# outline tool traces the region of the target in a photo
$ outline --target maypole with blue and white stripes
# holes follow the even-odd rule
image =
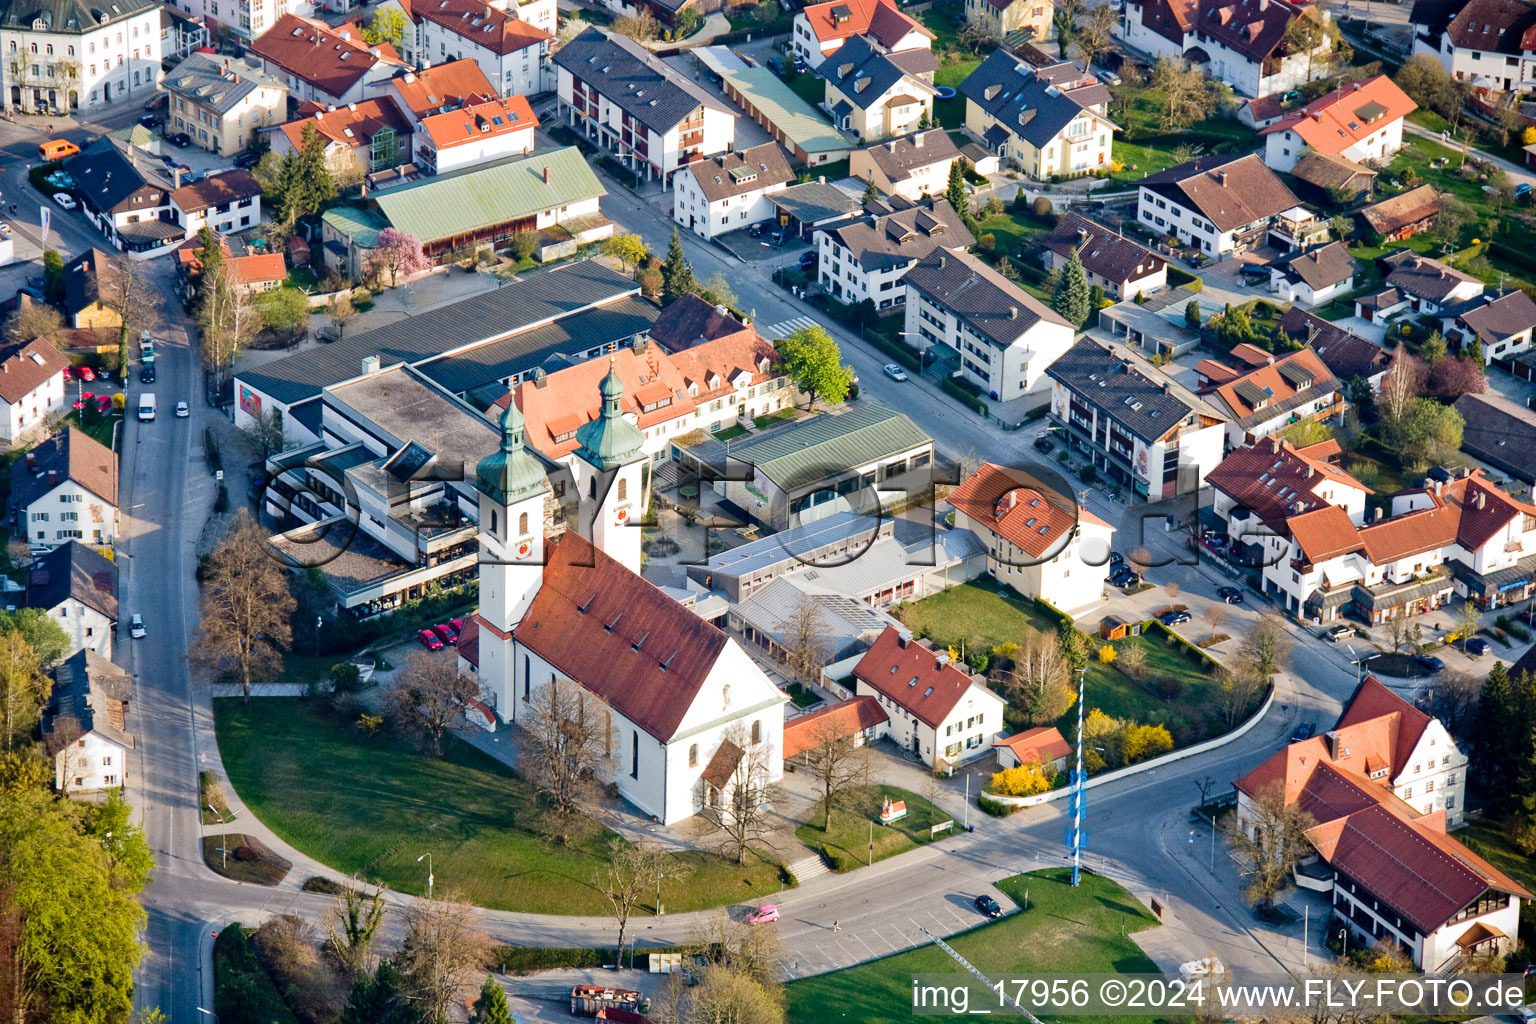
[[[1075,770],[1070,773],[1069,811],[1071,819],[1066,831],[1067,846],[1072,860],[1072,886],[1079,886],[1082,849],[1086,846],[1087,830],[1083,828],[1086,800],[1086,773],[1084,769],[1084,735],[1086,666],[1080,672],[1078,698],[1078,714]]]

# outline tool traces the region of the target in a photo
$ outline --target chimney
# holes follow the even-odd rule
[[[1382,507],[1378,507],[1375,511],[1373,521],[1375,522],[1379,522],[1383,520],[1385,513],[1385,509]]]
[[[173,182],[173,190],[181,188],[181,177],[182,173],[180,165],[178,165],[172,168]]]
[[[1077,234],[1080,245],[1087,244],[1089,233],[1086,228],[1079,228]]]
[[[913,138],[913,144],[914,148],[923,148],[925,141],[925,132],[917,132]]]
[[[543,169],[544,184],[549,185],[552,183],[552,173],[550,167],[546,165]]]
[[[1228,173],[1224,170],[1220,170],[1218,173],[1219,182],[1222,187],[1226,187],[1228,183]]]
[[[404,82],[407,84],[413,84],[416,79],[414,72],[407,71],[403,77]]]
[[[48,472],[48,477],[50,485],[56,483],[58,476],[58,472],[54,469],[50,469]]]
[[[1476,503],[1476,507],[1480,510],[1484,509],[1486,504],[1486,492],[1480,490],[1477,494]]]
[[[1171,381],[1164,381],[1161,386],[1162,392],[1166,394],[1171,393]]]
[[[548,375],[546,371],[541,367],[535,369],[533,377],[534,387],[541,389],[547,387]]]
[[[817,181],[820,184],[826,184],[826,179],[824,175],[818,176]]]
[[[944,269],[946,265],[946,256],[941,252],[938,257],[937,266],[940,269]]]
[[[897,148],[897,144],[894,140],[888,143],[888,152],[895,155]]]
[[[1018,306],[1009,306],[1009,320],[1015,320],[1018,318]]]
[[[1337,760],[1339,755],[1340,747],[1339,742],[1340,738],[1337,732],[1330,730],[1324,734],[1324,738],[1327,751],[1327,755],[1330,760]]]
[[[380,371],[381,360],[379,355],[364,356],[361,360],[361,373],[366,376],[376,374]]]

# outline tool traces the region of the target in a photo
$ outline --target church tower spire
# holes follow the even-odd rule
[[[617,357],[611,357],[609,371],[599,386],[601,405],[599,416],[581,426],[576,433],[578,446],[571,466],[580,498],[579,524],[593,545],[638,574],[641,567],[641,530],[638,522],[645,515],[645,471],[649,458],[644,449],[645,436],[625,415],[623,405],[624,385],[617,368]]]

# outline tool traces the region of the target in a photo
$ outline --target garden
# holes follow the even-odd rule
[[[833,871],[848,871],[910,850],[952,833],[953,829],[934,835],[933,826],[952,821],[951,817],[930,801],[907,790],[885,785],[869,785],[850,790],[839,797],[827,829],[823,830],[820,823],[824,820],[824,803],[818,802],[808,823],[796,828],[796,837],[812,849],[818,851]],[[905,803],[907,814],[889,825],[880,823],[879,815],[886,800]]]

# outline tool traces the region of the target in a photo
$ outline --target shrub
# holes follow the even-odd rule
[[[301,887],[302,891],[311,892],[335,896],[346,891],[350,888],[325,876],[312,875],[307,878]]]
[[[1036,218],[1044,220],[1053,216],[1053,207],[1051,201],[1042,195],[1034,199],[1030,205],[1031,212]]]
[[[993,793],[1012,796],[1029,796],[1048,791],[1052,786],[1054,779],[1054,771],[1048,774],[1037,761],[994,773],[987,785],[987,790]]]
[[[991,232],[984,232],[976,241],[976,245],[979,252],[990,254],[994,252],[996,248],[996,241],[995,234]]]
[[[978,804],[981,810],[994,817],[1006,817],[1022,809],[1019,805],[1008,804],[983,794],[978,797]]]
[[[1117,656],[1117,652],[1113,646],[1106,644],[1098,650],[1097,655],[1100,662],[1104,664],[1109,664],[1113,663]]]
[[[1128,765],[1171,751],[1173,747],[1173,739],[1168,729],[1161,725],[1131,725],[1126,728],[1123,742],[1124,760]]]
[[[1164,676],[1156,680],[1153,687],[1158,696],[1167,701],[1171,701],[1177,698],[1182,691],[1182,684],[1177,678]]]
[[[256,959],[243,926],[233,922],[221,930],[214,944],[215,1006],[221,1020],[236,1024],[295,1024],[295,1018],[284,1002],[271,978]]]
[[[1078,475],[1082,482],[1092,484],[1097,478],[1097,472],[1094,466],[1090,464],[1082,467]]]
[[[580,968],[585,969],[600,968],[605,962],[604,951],[593,948],[573,947],[539,947],[499,946],[493,954],[493,966],[504,974],[529,974],[539,971],[562,968]]]

